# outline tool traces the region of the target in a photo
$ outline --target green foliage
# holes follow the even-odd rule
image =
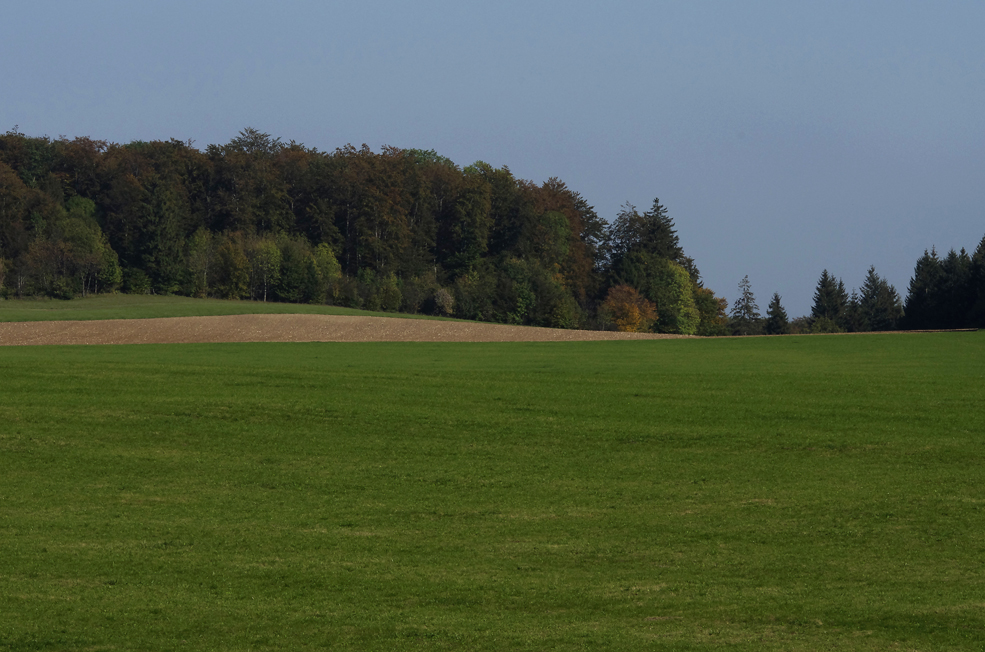
[[[726,299],[715,296],[712,290],[694,285],[693,290],[695,304],[700,316],[697,335],[706,336],[720,336],[729,334],[729,325],[727,311],[728,305]]]
[[[187,242],[186,264],[189,280],[188,294],[195,297],[205,297],[209,295],[214,278],[216,262],[216,238],[211,231],[200,226]]]
[[[309,303],[317,299],[321,282],[319,277],[317,264],[312,254],[309,243],[304,238],[294,238],[282,235],[277,238],[277,247],[281,253],[279,278],[276,287],[277,295],[280,300],[293,303]]]
[[[337,280],[342,277],[341,267],[332,249],[329,245],[322,243],[315,248],[313,255],[319,275],[327,284]]]
[[[633,204],[625,203],[612,226],[610,240],[614,269],[619,270],[624,259],[632,254],[637,253],[678,261],[683,255],[673,222],[664,206],[660,204],[659,199],[654,199],[651,209],[641,215]]]
[[[250,278],[251,265],[244,252],[241,239],[227,235],[217,249],[216,289],[219,297],[230,299],[237,299],[249,296]]]
[[[127,293],[138,295],[149,294],[152,288],[151,284],[151,280],[143,270],[131,268],[125,270],[123,274],[124,280],[124,289]]]
[[[985,237],[984,235],[971,259],[969,280],[970,286],[969,292],[970,306],[968,317],[968,326],[980,328],[985,328]]]
[[[692,280],[686,270],[674,261],[637,251],[626,256],[622,263],[622,279],[625,284],[638,289],[646,298],[655,304],[658,317],[654,325],[655,332],[691,335],[696,333],[701,320],[701,315],[695,303]]]
[[[932,249],[929,253],[925,250],[922,257],[917,260],[913,276],[910,281],[905,307],[906,320],[907,328],[934,328],[939,327],[940,323],[938,319],[939,309],[940,290],[942,283],[943,272],[936,251]]]
[[[533,240],[538,259],[545,268],[549,270],[559,271],[569,255],[572,234],[567,219],[564,214],[556,211],[548,211],[542,215],[536,226]]]
[[[73,196],[65,202],[65,209],[69,216],[79,218],[86,222],[95,223],[96,204],[90,199],[77,196]]]
[[[335,296],[336,289],[339,281],[342,277],[341,267],[331,247],[325,243],[321,243],[312,251],[312,259],[316,273],[317,283],[312,302],[321,303],[332,300]]]
[[[814,303],[812,308],[811,317],[812,322],[823,321],[822,329],[828,329],[833,324],[839,331],[846,330],[846,309],[850,301],[843,282],[833,276],[824,269],[818,283],[814,295]],[[833,332],[825,330],[821,332]]]
[[[676,263],[666,258],[660,258],[653,261],[647,292],[648,297],[655,303],[658,315],[655,327],[656,332],[673,333],[687,335],[696,334],[700,320],[700,314],[695,304],[691,278],[685,269]]]
[[[876,273],[874,266],[871,266],[863,283],[858,303],[861,318],[862,330],[873,331],[880,331],[895,330],[899,321],[903,316],[903,309],[901,300],[894,287]]]
[[[764,333],[768,335],[778,335],[790,333],[790,327],[787,314],[781,303],[781,298],[779,294],[775,292],[772,297],[769,305],[763,329]]]
[[[482,321],[492,321],[496,312],[494,305],[495,290],[497,278],[484,266],[477,267],[455,279],[454,284],[450,291],[453,297],[454,315],[459,318]]]
[[[392,272],[378,277],[375,292],[377,297],[378,309],[387,312],[395,312],[399,310],[403,302],[403,295],[401,291],[400,284],[395,274]]]
[[[810,321],[810,332],[813,334],[822,334],[839,333],[843,332],[840,326],[830,318],[822,316],[815,318]]]
[[[733,335],[758,335],[762,333],[764,324],[752,290],[748,274],[738,283],[739,295],[734,304],[730,316],[729,323]]]
[[[11,272],[4,282],[17,296],[70,296],[116,290],[121,283],[120,269],[141,270],[149,282],[148,292],[191,296],[394,307],[399,288],[399,308],[443,312],[434,300],[439,287],[452,292],[455,314],[496,321],[570,327],[597,323],[596,310],[611,286],[628,283],[642,292],[649,272],[634,280],[640,258],[666,258],[684,267],[697,289],[701,278],[694,260],[684,255],[671,217],[657,199],[643,215],[628,204],[611,228],[580,195],[555,176],[538,185],[481,161],[461,168],[432,150],[344,146],[325,153],[247,127],[225,145],[210,145],[202,152],[181,141],[139,141],[122,145],[82,138],[71,140],[32,139],[12,131],[0,136],[0,250]],[[671,300],[683,305],[664,314],[673,321],[658,328],[710,334],[722,330],[713,301],[695,295],[696,318],[683,295]]]
[[[251,299],[266,301],[268,294],[280,283],[282,272],[282,264],[284,256],[277,242],[270,236],[262,238],[252,239],[247,242],[244,254],[250,264],[250,277]],[[296,261],[293,266],[289,263],[285,266],[295,273]],[[288,283],[296,279],[291,278]],[[291,256],[292,252],[287,255]]]
[[[433,276],[425,275],[407,279],[399,284],[401,295],[401,311],[410,313],[434,312],[433,297],[439,286]]]
[[[98,284],[97,291],[108,292],[114,292],[121,284],[123,279],[123,275],[118,256],[114,250],[106,244],[102,249],[100,267],[98,274]]]

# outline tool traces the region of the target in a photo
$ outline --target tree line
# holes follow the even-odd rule
[[[810,315],[790,320],[782,306],[779,294],[773,293],[766,315],[761,315],[747,276],[739,284],[740,295],[729,314],[732,333],[736,335],[804,333],[861,332],[903,330],[985,328],[985,236],[971,255],[963,248],[958,252],[952,249],[942,258],[933,247],[917,260],[904,302],[895,288],[870,267],[859,290],[847,291],[844,281],[823,270],[816,286]]]
[[[0,136],[0,297],[46,296],[64,298],[103,292],[182,294],[187,296],[331,304],[372,310],[426,313],[513,324],[709,335],[732,335],[985,327],[985,237],[973,254],[952,251],[942,258],[931,248],[918,260],[905,299],[871,267],[858,291],[847,292],[844,282],[824,270],[818,282],[810,315],[789,319],[775,292],[763,316],[745,277],[733,307],[703,284],[695,261],[684,253],[667,208],[655,199],[647,211],[626,203],[610,223],[600,217],[583,197],[556,177],[538,185],[480,161],[463,168],[433,151],[345,146],[326,153],[247,128],[225,145],[210,145],[203,151],[178,140],[118,144],[87,138],[28,137],[14,129]]]
[[[326,153],[247,128],[225,145],[210,145],[203,150],[177,140],[117,144],[88,138],[29,137],[14,129],[0,136],[0,297],[46,296],[64,298],[113,291],[330,304],[374,310],[440,314],[487,321],[569,328],[597,328],[711,335],[728,333],[727,302],[704,287],[695,261],[685,255],[666,207],[657,200],[644,212],[627,203],[610,224],[578,193],[556,177],[538,185],[480,161],[463,168],[433,151],[387,147],[378,152],[349,145]]]

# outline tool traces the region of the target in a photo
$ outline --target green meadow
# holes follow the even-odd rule
[[[375,312],[326,305],[296,304],[239,300],[200,299],[170,295],[146,295],[106,294],[68,301],[47,299],[0,300],[0,322],[73,320],[132,319],[172,317],[237,315],[248,314],[312,314],[374,316],[438,319],[430,316]]]
[[[529,344],[247,344],[0,348],[0,650],[820,650],[981,650],[985,629],[985,333],[959,333]]]

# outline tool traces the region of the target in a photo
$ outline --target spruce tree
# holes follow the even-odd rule
[[[779,294],[775,292],[769,304],[764,328],[764,332],[769,335],[789,334],[790,329],[788,317],[784,309],[781,304],[781,298]]]
[[[627,202],[622,208],[609,230],[608,239],[611,249],[611,263],[615,277],[624,283],[625,272],[623,268],[628,260],[635,255],[643,255],[670,260],[682,264],[685,258],[673,222],[664,206],[660,204],[659,199],[654,199],[651,209],[641,215],[635,206]],[[694,281],[698,270],[690,262],[693,270],[685,266]]]
[[[843,282],[832,275],[825,269],[820,278],[814,296],[814,303],[811,314],[811,327],[813,332],[836,332],[844,330],[844,323],[845,311],[848,299]]]
[[[836,322],[841,330],[846,331],[852,331],[854,327],[852,308],[852,300],[847,292],[843,280],[839,278],[837,288],[837,299],[841,306],[841,313],[840,317]],[[857,295],[855,303],[857,304]]]
[[[644,214],[645,222],[647,228],[644,245],[649,252],[679,263],[684,256],[674,224],[668,213],[667,208],[660,203],[658,198],[655,198],[649,211]]]
[[[985,237],[983,237],[971,259],[971,270],[969,282],[971,290],[972,304],[968,315],[967,322],[970,327],[985,328]]]
[[[842,317],[838,323],[843,330],[849,332],[860,332],[866,330],[861,308],[861,299],[854,287],[846,302]]]
[[[751,335],[760,334],[762,327],[762,319],[747,274],[738,285],[740,295],[736,300],[730,315],[730,325],[734,335]]]
[[[936,251],[932,248],[930,252],[925,251],[916,263],[914,274],[909,283],[908,294],[905,303],[905,327],[909,329],[923,329],[940,327],[939,310],[943,272]]]
[[[878,331],[895,330],[903,313],[902,304],[896,289],[876,273],[874,266],[870,266],[866,277],[863,283],[859,303],[861,330],[870,331]]]
[[[942,279],[940,288],[939,311],[940,326],[944,328],[962,328],[967,326],[967,318],[972,308],[974,301],[971,284],[971,259],[963,248],[958,253],[952,248],[941,262]]]

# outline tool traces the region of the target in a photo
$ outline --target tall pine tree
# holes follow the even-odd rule
[[[971,259],[970,284],[971,288],[972,304],[968,317],[968,325],[972,327],[985,328],[985,237],[983,237]]]
[[[905,304],[905,327],[909,329],[940,328],[940,299],[943,280],[943,271],[936,251],[932,248],[930,252],[925,251],[916,263],[914,274],[909,283],[908,292]]]
[[[814,303],[811,314],[811,329],[815,332],[836,332],[845,330],[846,309],[848,302],[848,296],[843,282],[832,275],[825,269],[822,273],[817,285],[814,296]]]
[[[737,284],[740,294],[733,306],[730,316],[730,326],[734,335],[754,335],[762,333],[762,318],[752,290],[748,274]]]
[[[870,266],[866,277],[863,283],[859,299],[860,321],[860,330],[871,331],[878,331],[895,330],[903,314],[902,303],[896,289],[876,273],[874,266]]]
[[[786,312],[782,306],[780,295],[775,292],[772,297],[769,305],[764,326],[764,332],[768,335],[775,335],[786,334],[790,332],[789,320]]]
[[[941,262],[942,280],[940,291],[940,313],[939,317],[941,326],[945,328],[963,328],[967,326],[967,319],[974,303],[971,280],[971,259],[963,248],[958,253],[952,248]]]
[[[641,215],[634,205],[626,202],[610,228],[609,238],[613,269],[617,275],[621,274],[625,261],[634,254],[643,254],[649,256],[668,259],[680,263],[684,256],[674,224],[665,206],[661,205],[658,199],[654,199],[651,209]]]

